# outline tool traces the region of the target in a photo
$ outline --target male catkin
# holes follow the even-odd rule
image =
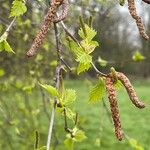
[[[38,49],[41,45],[48,31],[49,26],[53,21],[57,11],[57,8],[61,5],[63,0],[54,0],[47,13],[44,18],[44,20],[42,24],[41,28],[34,40],[31,47],[27,53],[27,56],[30,57],[34,56],[36,53]]]
[[[140,16],[138,16],[135,5],[135,0],[128,0],[128,8],[131,15],[134,20],[135,18],[137,26],[140,34],[144,39],[148,40],[149,38],[150,37],[146,34],[142,20]]]
[[[106,77],[106,87],[108,94],[108,96],[110,104],[112,116],[113,122],[114,122],[115,132],[117,139],[121,141],[123,138],[123,133],[121,129],[121,123],[119,113],[118,106],[116,98],[116,92],[115,88],[113,84],[113,79],[110,77]]]
[[[57,17],[57,15],[54,19],[54,22],[57,23],[63,20],[67,17],[69,9],[69,1],[67,0],[63,0],[62,5],[62,14],[61,15]]]
[[[138,99],[140,98],[138,98],[134,89],[128,78],[122,73],[118,72],[116,72],[118,78],[122,83],[126,89],[128,94],[130,98],[130,99],[135,106],[139,108],[144,108],[145,106],[145,104]]]

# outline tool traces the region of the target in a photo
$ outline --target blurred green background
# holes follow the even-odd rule
[[[91,14],[93,17],[93,27],[98,33],[95,39],[100,45],[94,53],[94,64],[103,72],[108,73],[110,67],[114,66],[117,71],[125,72],[130,78],[134,85],[139,97],[146,103],[146,108],[142,110],[135,108],[131,103],[127,95],[126,91],[122,88],[117,91],[122,124],[124,132],[130,137],[134,139],[134,143],[126,139],[119,143],[115,136],[113,126],[110,122],[102,101],[94,105],[88,103],[88,98],[91,85],[96,82],[96,76],[94,70],[90,69],[87,73],[77,76],[75,71],[64,73],[65,83],[66,88],[77,90],[77,99],[76,104],[71,107],[79,113],[79,126],[85,133],[87,137],[83,142],[75,144],[75,150],[100,150],[128,150],[132,149],[141,150],[149,150],[150,128],[149,106],[150,72],[150,42],[145,41],[139,37],[138,30],[134,21],[129,14],[126,3],[122,8],[119,4],[117,0],[72,0],[70,3],[70,12],[67,19],[64,21],[70,31],[78,38],[77,31],[79,27],[78,18],[81,14],[86,22]],[[50,0],[27,0],[27,11],[23,16],[18,18],[8,36],[8,41],[16,54],[7,53],[4,51],[0,51],[0,149],[7,150],[30,150],[34,149],[35,135],[36,129],[40,135],[40,146],[46,145],[47,135],[49,123],[49,119],[51,110],[51,100],[49,95],[39,87],[38,82],[45,83],[53,83],[53,76],[56,65],[56,52],[53,25],[50,29],[46,39],[42,47],[37,55],[30,59],[25,56],[26,52],[29,48],[40,26],[43,17],[47,10]],[[66,135],[64,128],[64,121],[63,116],[56,112],[55,122],[52,142],[53,150],[65,150],[64,143]],[[2,35],[11,21],[12,20],[9,16],[12,0],[0,0],[0,35]],[[149,35],[150,31],[150,9],[146,4],[139,0],[136,4],[139,13],[143,18],[146,30]],[[62,55],[65,61],[73,68],[77,65],[70,55],[72,55],[69,50],[66,43],[65,35],[61,26],[58,27],[61,32],[61,38],[63,42],[63,51]],[[146,58],[142,61],[134,61],[133,57],[137,51]],[[105,96],[104,100],[109,109],[108,99]],[[134,147],[136,141],[139,145],[139,149]],[[72,126],[71,121],[68,125]]]

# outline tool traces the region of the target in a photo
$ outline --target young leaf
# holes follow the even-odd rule
[[[25,1],[21,0],[14,0],[12,4],[10,15],[10,17],[15,17],[16,16],[17,17],[23,15],[27,10],[27,8],[25,4]]]
[[[77,56],[79,57],[75,60],[78,62],[83,63],[85,64],[93,62],[92,61],[92,56],[89,55],[84,52],[81,54]]]
[[[65,108],[66,112],[66,116],[70,119],[73,119],[75,115],[75,114],[71,109],[67,108]]]
[[[58,90],[54,87],[50,85],[44,84],[44,85],[39,83],[39,85],[43,88],[49,93],[53,96],[59,97],[59,95]]]
[[[6,39],[1,39],[0,42],[0,51],[5,51],[15,53],[12,49],[8,42],[7,43]]]
[[[74,142],[72,138],[67,138],[64,142],[65,145],[68,150],[73,150],[74,144]]]
[[[85,135],[85,132],[81,130],[80,130],[75,127],[73,130],[74,140],[78,142],[80,142],[87,138]]]
[[[91,89],[89,97],[89,101],[93,103],[97,102],[103,98],[105,94],[105,90],[106,92],[105,87],[105,83],[103,79],[104,78],[100,78],[97,84]]]
[[[8,42],[5,40],[4,41],[4,45],[5,51],[15,53],[12,49]]]
[[[86,63],[79,63],[77,68],[77,72],[78,76],[81,72],[83,72],[87,70],[91,67],[91,64],[89,63],[84,64]]]
[[[98,61],[100,65],[100,66],[105,67],[107,66],[108,62],[100,57],[98,57]]]
[[[98,45],[99,47],[99,45],[97,41],[90,41],[90,42],[86,39],[84,40],[83,41],[82,39],[81,44],[87,54],[89,54],[93,52]]]
[[[136,51],[132,57],[132,59],[136,62],[137,62],[141,61],[145,59],[145,55],[144,57],[139,51]]]
[[[93,28],[91,28],[86,24],[85,23],[85,28],[87,35],[88,36],[85,36],[85,35],[82,28],[80,28],[80,30],[78,32],[79,36],[83,39],[86,39],[86,37],[89,42],[90,41],[94,38],[97,33]]]
[[[115,87],[118,91],[122,86],[123,88],[123,86],[120,80],[117,80],[114,84]]]
[[[66,106],[72,103],[76,100],[76,91],[71,89],[67,89],[65,92],[64,101],[65,106]]]

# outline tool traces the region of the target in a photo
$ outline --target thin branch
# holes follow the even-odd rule
[[[9,24],[7,28],[0,38],[0,40],[3,36],[8,34],[16,20],[16,17],[14,17],[10,24]]]
[[[61,61],[60,57],[61,59],[60,48],[59,35],[57,25],[55,22],[54,24],[55,37],[56,41],[57,53],[57,58],[58,64],[56,68],[56,72],[55,75],[56,79],[55,86],[58,90],[60,86],[60,79],[62,66],[61,68]],[[49,150],[50,149],[51,141],[52,133],[54,124],[55,114],[55,110],[57,102],[57,97],[55,97],[54,100],[54,104],[52,108],[50,123],[49,127],[48,136],[46,148],[46,150]]]
[[[102,76],[107,77],[107,75],[99,71],[97,67],[95,66],[93,62],[91,64],[96,72],[98,74]]]

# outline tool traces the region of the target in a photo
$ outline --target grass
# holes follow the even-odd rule
[[[48,124],[49,124],[48,119],[45,114],[43,110],[43,105],[40,93],[35,92],[26,97],[26,95],[22,96],[24,94],[20,92],[14,92],[17,90],[13,89],[11,92],[4,92],[1,96],[6,103],[4,108],[4,101],[0,106],[4,109],[1,109],[5,112],[0,114],[0,138],[4,140],[0,140],[0,149],[7,150],[11,149],[32,150],[34,145],[34,131],[38,130],[40,134],[40,145],[45,145],[47,136]],[[88,104],[88,94],[90,86],[89,82],[85,80],[81,81],[75,80],[73,81],[67,81],[65,84],[67,88],[71,88],[76,90],[78,95],[77,101],[74,106],[79,115],[79,127],[85,131],[87,138],[83,142],[75,144],[75,150],[114,150],[128,150],[133,149],[126,139],[120,142],[115,138],[113,126],[110,122],[109,118],[103,106],[102,102],[95,104]],[[136,90],[140,98],[146,103],[147,107],[141,110],[132,105],[125,90],[124,89],[120,89],[117,96],[118,98],[121,117],[122,126],[125,133],[130,137],[136,139],[145,150],[148,150],[150,146],[149,141],[150,125],[149,112],[150,108],[149,103],[149,92],[150,82],[144,81],[135,81],[134,84]],[[57,145],[56,150],[65,150],[63,143],[63,141],[65,138],[65,133],[63,127],[63,117],[56,113],[55,124],[55,132],[52,137],[57,137],[58,141],[55,144]],[[109,109],[108,100],[106,96],[105,101]],[[45,106],[48,108],[48,113],[50,113],[49,106]],[[5,119],[9,117],[10,121],[9,122]],[[4,117],[5,113],[7,117]],[[11,144],[13,146],[7,146]],[[3,131],[7,131],[6,133]]]

